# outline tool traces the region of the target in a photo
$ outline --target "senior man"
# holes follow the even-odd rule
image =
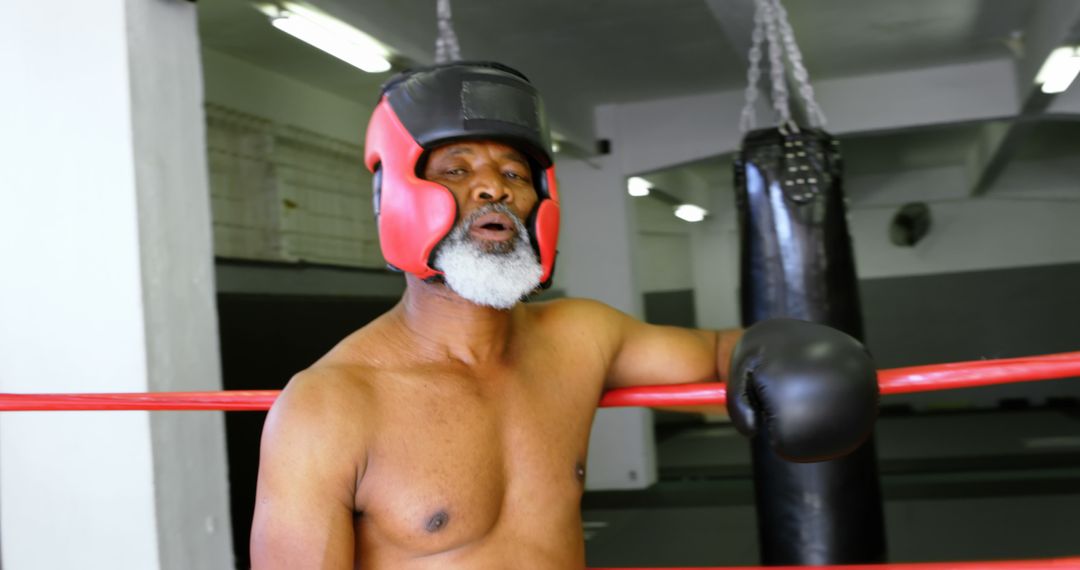
[[[375,174],[375,203],[382,249],[389,264],[405,272],[406,292],[394,309],[342,340],[317,362],[293,378],[271,411],[264,430],[252,543],[253,568],[476,569],[582,569],[585,563],[580,511],[590,426],[602,391],[619,387],[727,380],[733,422],[746,434],[767,421],[777,451],[795,460],[823,459],[850,451],[867,435],[875,413],[876,391],[872,362],[858,341],[826,327],[790,320],[767,321],[748,330],[708,331],[648,325],[596,301],[575,299],[522,303],[529,294],[551,282],[558,232],[559,204],[546,120],[538,93],[521,73],[496,63],[457,63],[405,72],[387,83],[368,128],[364,162]]]

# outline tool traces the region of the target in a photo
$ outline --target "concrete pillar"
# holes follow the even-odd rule
[[[626,180],[611,157],[597,157],[586,161],[560,158],[557,164],[562,202],[562,223],[556,285],[570,296],[596,299],[639,318],[643,316],[641,296],[634,278],[633,255],[637,235],[632,206],[625,189]],[[599,410],[593,425],[588,462],[586,486],[590,489],[630,489],[647,487],[657,480],[656,458],[651,409],[633,409]]]
[[[89,3],[73,1],[22,4],[4,12],[12,24],[0,40],[0,68],[10,89],[0,90],[2,113],[0,259],[4,260],[0,290],[0,390],[8,392],[65,392],[209,390],[221,387],[215,311],[200,72],[195,5],[181,0],[113,0]],[[6,570],[80,568],[143,569],[229,568],[232,564],[222,413],[196,412],[56,412],[0,414],[0,545]]]

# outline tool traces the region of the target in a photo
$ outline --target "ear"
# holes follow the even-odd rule
[[[381,186],[382,180],[381,163],[375,166],[373,174],[373,211],[377,222],[378,220],[380,212]]]

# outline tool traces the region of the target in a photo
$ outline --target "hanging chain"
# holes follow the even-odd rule
[[[824,128],[826,124],[826,119],[814,96],[814,91],[809,79],[808,73],[804,66],[801,52],[796,41],[793,29],[788,20],[787,13],[780,0],[773,0],[776,20],[779,26],[787,56],[792,66],[792,73],[797,85],[799,93],[805,104],[809,122],[813,127]]]
[[[453,28],[450,0],[437,0],[437,17],[438,35],[436,41],[435,63],[440,64],[461,60],[460,48],[456,34]]]
[[[773,3],[769,0],[758,0],[759,4],[763,9],[765,18],[765,34],[769,49],[770,78],[772,89],[773,106],[774,110],[779,117],[781,126],[793,124],[786,80],[783,45],[780,41]]]
[[[801,98],[805,103],[808,120],[811,126],[822,128],[827,124],[825,117],[815,98],[813,89],[785,9],[779,0],[755,0],[754,26],[748,58],[747,85],[745,92],[746,99],[740,119],[740,130],[744,133],[754,128],[756,120],[755,106],[759,95],[758,83],[761,76],[762,44],[768,42],[769,67],[773,109],[779,119],[780,128],[798,132],[798,127],[792,118],[786,74],[785,55],[790,62],[793,76]]]
[[[751,38],[751,45],[748,56],[749,62],[747,74],[747,86],[745,90],[745,102],[740,119],[740,132],[745,133],[755,128],[756,124],[756,103],[759,96],[758,84],[760,77],[761,46],[764,40],[764,13],[759,9],[755,9],[754,26]]]

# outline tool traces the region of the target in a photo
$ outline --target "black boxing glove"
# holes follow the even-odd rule
[[[727,408],[735,428],[749,437],[759,429],[757,421],[766,423],[772,449],[782,458],[796,462],[822,461],[843,456],[857,448],[871,433],[876,416],[879,391],[875,366],[864,346],[859,341],[844,333],[823,325],[791,319],[770,319],[758,323],[747,329],[733,351],[727,385]]]

